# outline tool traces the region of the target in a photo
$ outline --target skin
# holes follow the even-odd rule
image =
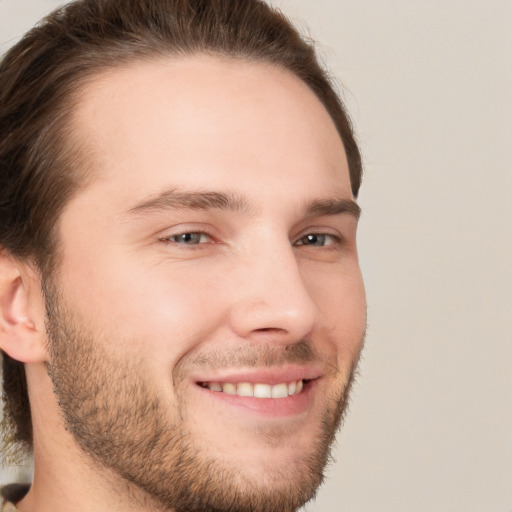
[[[26,363],[33,415],[35,472],[32,490],[18,507],[23,512],[111,510],[120,511],[179,509],[162,492],[177,475],[168,467],[177,461],[172,439],[192,446],[190,465],[204,466],[203,479],[213,478],[216,488],[230,481],[231,496],[274,499],[277,505],[266,510],[291,510],[310,497],[320,480],[329,445],[340,420],[346,392],[363,343],[366,306],[356,247],[357,220],[343,145],[326,110],[307,86],[287,71],[261,63],[198,56],[133,64],[98,76],[85,87],[71,127],[90,153],[94,177],[66,206],[59,223],[62,257],[57,276],[43,283],[30,267],[17,264],[16,312],[25,329],[18,329],[20,343],[2,347]],[[199,382],[282,382],[304,377],[309,381],[300,399],[238,399],[200,387]],[[162,425],[157,462],[155,452],[121,458],[119,446],[141,447],[140,440],[155,424]],[[308,489],[297,501],[283,502],[283,496],[304,487]],[[121,478],[119,468],[137,466],[144,469]],[[91,440],[106,431],[108,435],[98,448]],[[49,300],[46,306],[40,287],[45,288]],[[137,478],[158,483],[145,487]],[[90,405],[107,404],[98,413]],[[202,477],[192,470],[192,482]],[[140,414],[143,403],[149,404],[145,414]]]

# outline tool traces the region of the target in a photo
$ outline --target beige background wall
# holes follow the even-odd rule
[[[307,512],[512,512],[512,56],[512,0],[274,0],[276,4],[304,26],[305,21],[337,79],[343,83],[343,93],[354,120],[365,156],[366,176],[361,201],[364,212],[360,230],[361,261],[366,279],[369,305],[369,330],[366,350],[349,417],[339,439],[336,458],[316,503],[306,507]],[[60,2],[49,0],[0,0],[0,52],[42,15]]]

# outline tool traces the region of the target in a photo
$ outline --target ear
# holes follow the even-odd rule
[[[25,363],[33,363],[46,361],[46,335],[45,330],[44,299],[40,289],[38,276],[35,271],[15,258],[4,249],[0,248],[0,348],[13,359]]]

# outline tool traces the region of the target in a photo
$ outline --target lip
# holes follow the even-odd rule
[[[210,407],[215,403],[247,413],[254,414],[268,418],[279,418],[295,416],[306,413],[311,406],[319,379],[307,381],[303,389],[298,395],[292,395],[285,398],[266,398],[244,397],[236,395],[230,395],[223,392],[214,391],[196,385],[195,388],[205,398],[209,400]]]
[[[191,375],[190,379],[196,384],[207,382],[235,383],[246,382],[253,384],[262,383],[273,385],[285,382],[285,383],[301,380],[313,381],[323,376],[323,372],[320,368],[312,366],[307,366],[289,365],[285,367],[273,367],[260,369],[246,370],[225,370],[211,371]]]
[[[318,384],[321,380],[323,373],[320,369],[312,367],[289,366],[285,368],[272,368],[238,372],[228,371],[211,372],[207,375],[196,376],[192,379],[194,388],[202,398],[208,400],[210,407],[217,403],[223,409],[229,408],[231,412],[236,411],[242,414],[254,414],[268,419],[275,418],[296,417],[307,412],[312,406]],[[204,382],[211,382],[234,383],[248,382],[253,384],[262,383],[273,385],[280,383],[297,381],[300,380],[306,381],[301,393],[283,398],[266,398],[244,397],[211,390],[200,385]]]

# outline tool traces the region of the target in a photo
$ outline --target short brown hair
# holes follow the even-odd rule
[[[56,225],[63,207],[85,180],[79,144],[73,144],[66,135],[66,123],[81,84],[106,69],[159,55],[215,54],[271,63],[291,71],[311,88],[330,114],[342,139],[348,160],[352,191],[357,197],[362,175],[361,157],[348,116],[325,71],[319,64],[313,45],[302,37],[284,16],[261,0],[78,0],[55,11],[29,32],[5,56],[0,65],[0,249],[35,263],[44,278],[54,267],[58,244]],[[3,354],[4,438],[30,450],[32,442],[32,428],[24,365]]]

